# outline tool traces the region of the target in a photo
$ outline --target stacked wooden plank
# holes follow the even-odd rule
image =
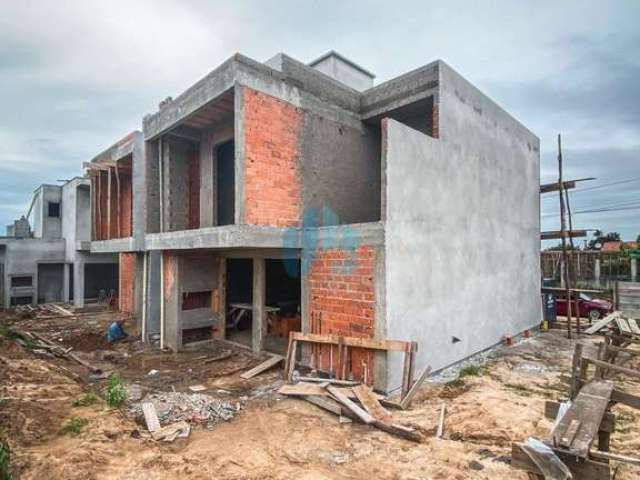
[[[55,303],[44,303],[46,304],[30,305],[19,305],[15,307],[15,312],[22,316],[27,316],[32,318],[45,319],[68,317],[74,316],[74,313],[70,310],[68,305],[63,305]]]
[[[556,420],[549,439],[545,442],[552,451],[556,461],[563,462],[575,478],[590,480],[609,480],[611,471],[608,461],[613,460],[635,464],[640,464],[640,459],[621,456],[609,452],[610,437],[615,425],[615,415],[609,411],[612,404],[621,403],[640,410],[640,396],[636,396],[616,388],[614,381],[605,377],[622,374],[640,379],[640,372],[614,363],[620,353],[624,353],[625,358],[640,356],[640,351],[627,348],[623,346],[610,344],[612,337],[605,337],[605,342],[599,344],[597,358],[583,355],[583,344],[576,343],[572,364],[568,407],[560,417],[560,403],[548,401],[545,407],[545,415]],[[531,478],[543,478],[543,469],[540,465],[541,457],[533,458],[526,444],[514,443],[512,447],[512,467],[530,472]],[[600,325],[594,325],[596,331],[620,318],[617,314],[603,320]],[[596,368],[593,377],[589,377],[590,366]],[[592,450],[592,446],[597,436],[598,450]]]
[[[279,393],[304,399],[323,409],[342,417],[346,417],[377,428],[391,434],[419,443],[423,438],[418,431],[408,426],[395,422],[391,414],[381,403],[382,397],[374,392],[371,387],[363,384],[352,386],[336,385],[331,383],[331,379],[321,383],[315,382],[301,382],[294,384],[285,384],[279,389]]]

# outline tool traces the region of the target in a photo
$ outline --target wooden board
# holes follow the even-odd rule
[[[372,349],[377,350],[396,351],[405,352],[412,342],[393,340],[374,339],[354,337],[345,337],[334,335],[325,335],[297,332],[291,332],[289,337],[294,340],[314,343],[331,344],[338,345],[341,338],[344,345],[350,347]],[[414,347],[414,351],[417,351],[417,347]]]
[[[328,393],[324,386],[320,384],[300,382],[296,384],[283,384],[277,392],[284,395],[295,396],[327,396]]]
[[[363,422],[366,424],[374,423],[374,418],[368,413],[357,405],[344,394],[344,392],[340,391],[342,390],[332,386],[328,386],[327,389],[332,396],[339,402],[343,405],[355,415]]]
[[[556,451],[556,454],[570,470],[575,480],[607,480],[611,478],[610,464],[588,460],[576,459],[573,455]],[[531,459],[519,443],[512,443],[512,456],[511,467],[539,475],[543,474]]]
[[[640,335],[640,328],[638,325],[636,320],[628,317],[627,322],[633,334]]]
[[[583,332],[590,335],[597,332],[619,317],[621,313],[620,311],[616,311],[601,319],[595,323],[590,327]]]
[[[441,406],[438,424],[436,435],[437,438],[442,438],[444,429],[444,422],[446,410],[446,404],[443,402]]]
[[[600,425],[600,431],[610,433],[614,432],[615,428],[615,415],[609,412],[606,412]],[[547,400],[545,403],[545,417],[551,420],[555,420],[559,409],[560,403],[555,401]]]
[[[143,402],[142,405],[142,409],[148,431],[153,432],[157,431],[161,428],[154,405],[150,402]]]
[[[364,408],[372,417],[379,421],[386,423],[392,423],[392,419],[391,415],[380,403],[371,388],[365,385],[359,385],[352,388],[353,392]]]
[[[249,379],[272,368],[285,359],[283,356],[277,355],[272,355],[271,357],[255,367],[247,371],[239,376],[243,379]]]
[[[400,404],[401,408],[404,409],[408,408],[415,395],[418,391],[425,379],[430,375],[431,371],[431,366],[427,366],[423,371],[420,376],[413,384],[405,396],[401,399]]]
[[[303,397],[305,400],[325,410],[335,414],[339,416],[345,414],[344,408],[337,401],[332,398],[325,396],[314,396],[313,395],[309,396]]]
[[[632,332],[626,320],[625,319],[618,317],[620,318],[616,318],[616,323],[618,327],[620,332],[623,334],[631,334]]]
[[[571,453],[582,458],[588,458],[589,449],[597,434],[613,390],[613,382],[606,380],[597,380],[584,385],[580,390],[569,408],[552,433],[552,437],[555,445],[562,445],[562,438],[567,438],[572,422],[576,421],[580,423],[579,427],[568,448]]]

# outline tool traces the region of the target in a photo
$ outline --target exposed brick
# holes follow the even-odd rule
[[[188,229],[195,229],[200,227],[200,159],[198,150],[191,153],[189,161],[188,178],[188,194],[189,208]]]
[[[313,325],[314,333],[331,334],[370,338],[374,336],[375,291],[375,248],[368,246],[362,246],[354,251],[339,249],[318,250],[311,266],[309,275],[310,297],[310,311],[312,316],[321,318],[320,327]],[[360,349],[352,349],[350,359],[351,365],[350,369],[356,379],[363,379],[363,360],[367,366],[367,379],[370,384],[373,379],[373,352]],[[323,351],[323,369],[329,370],[329,351],[326,347]],[[334,351],[333,360],[333,370],[337,371],[337,356]]]
[[[245,220],[247,224],[278,226],[299,226],[301,222],[302,203],[301,182],[299,167],[299,140],[302,124],[303,112],[293,105],[260,92],[245,87],[245,123]]]
[[[120,253],[119,258],[120,291],[119,294],[119,307],[121,312],[132,314],[134,313],[135,299],[135,284],[136,262],[136,253]]]
[[[120,172],[119,176],[120,190],[120,209],[119,207],[120,237],[123,238],[130,237],[132,234],[132,179],[130,175]]]

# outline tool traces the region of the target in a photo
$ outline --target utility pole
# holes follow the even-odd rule
[[[563,182],[562,150],[561,145],[561,135],[558,133],[558,165],[559,177],[558,182],[560,206],[560,217],[561,225],[560,225],[562,252],[562,258],[565,266],[564,270],[565,290],[567,306],[567,334],[569,339],[571,339],[572,312],[571,303],[571,291],[570,276],[569,272],[570,266],[569,258],[567,250],[566,239],[567,232],[565,214],[565,190]]]

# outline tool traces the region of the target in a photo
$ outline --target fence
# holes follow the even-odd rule
[[[619,252],[581,251],[574,251],[571,255],[571,273],[577,286],[584,288],[613,288],[614,282],[619,281],[629,281],[634,282],[638,281],[637,272],[637,260]],[[562,259],[562,251],[543,251],[541,255],[541,272],[546,286],[563,286],[563,273],[564,265]]]

